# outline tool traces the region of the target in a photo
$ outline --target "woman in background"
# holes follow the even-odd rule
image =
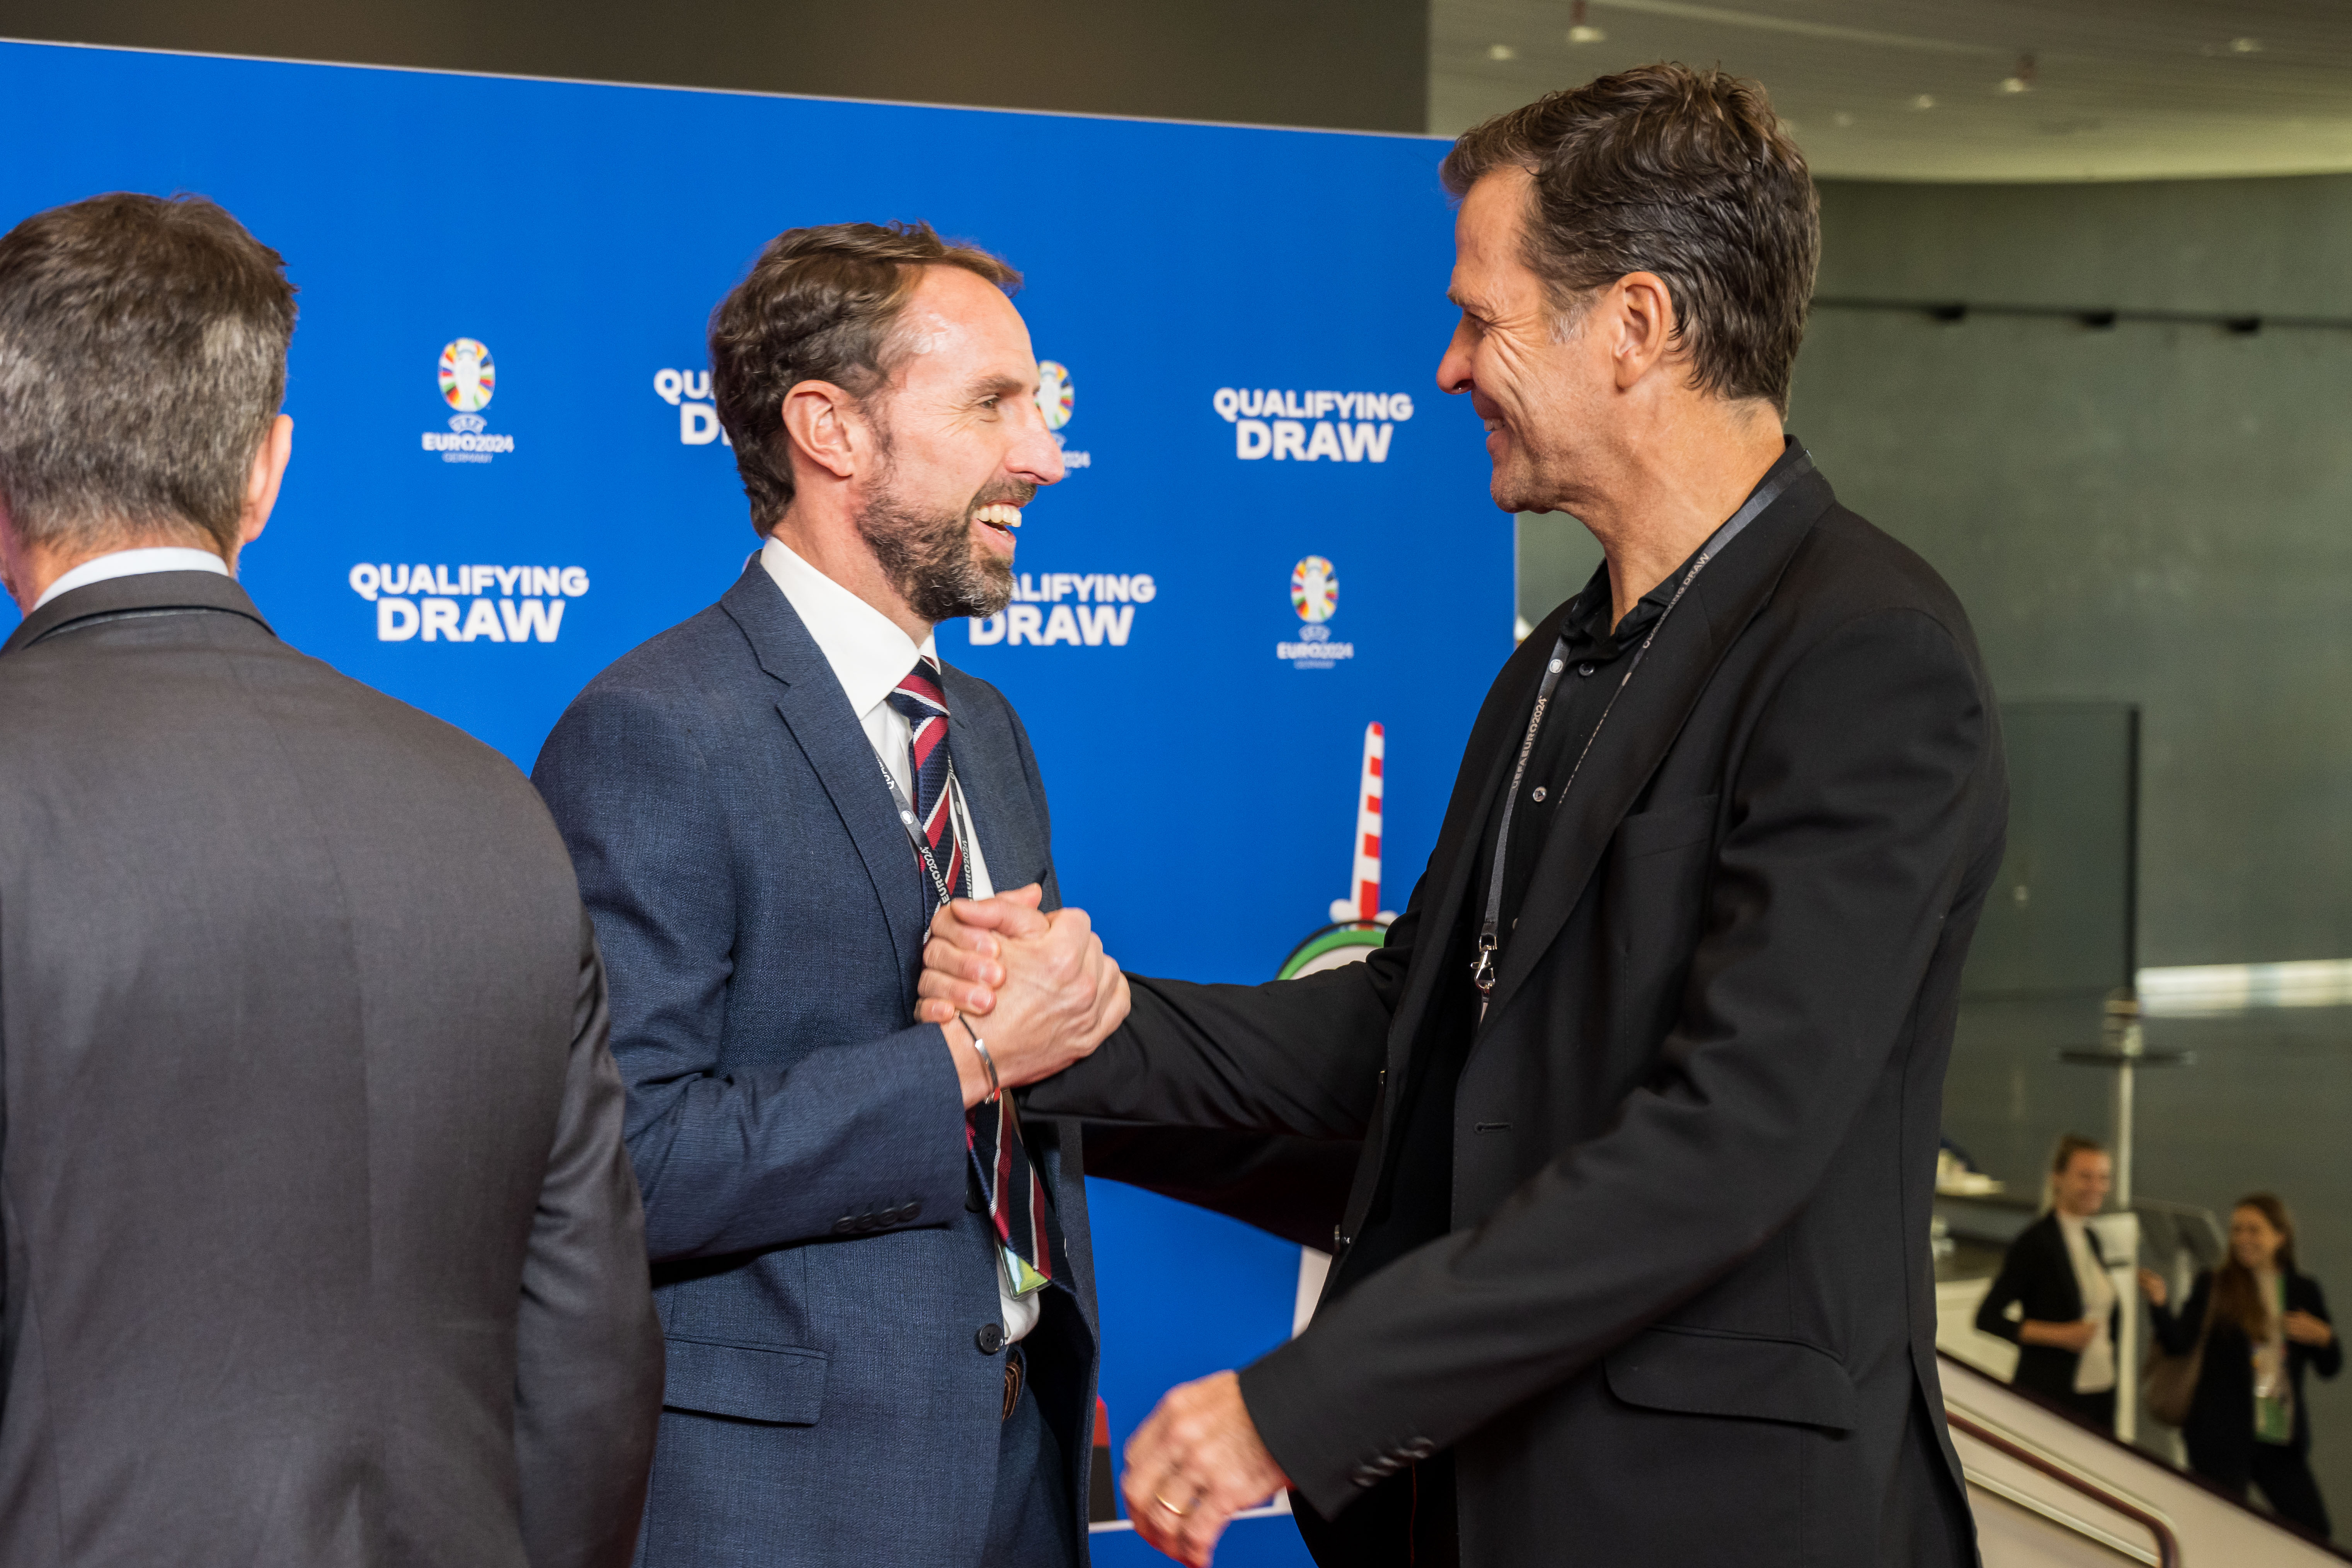
[[[2157,1335],[2170,1354],[2189,1354],[2202,1333],[2205,1342],[2199,1380],[2182,1434],[2193,1471],[2241,1497],[2252,1481],[2279,1516],[2326,1539],[2330,1533],[2328,1515],[2306,1459],[2312,1436],[2303,1393],[2306,1368],[2332,1379],[2343,1358],[2317,1282],[2296,1268],[2293,1221],[2283,1201],[2269,1193],[2242,1198],[2231,1213],[2229,1255],[2219,1269],[2199,1274],[2183,1310],[2176,1316],[2167,1309],[2168,1289],[2159,1277],[2143,1272],[2140,1283],[2151,1304]]]
[[[2097,1141],[2070,1133],[2059,1141],[2053,1159],[2048,1212],[2015,1237],[1975,1320],[1978,1330],[2017,1342],[2021,1352],[2011,1385],[2032,1393],[2105,1431],[2113,1432],[2116,1415],[2117,1295],[2088,1219],[2102,1209],[2111,1184],[2111,1157]],[[2013,1304],[2021,1316],[2009,1316]]]

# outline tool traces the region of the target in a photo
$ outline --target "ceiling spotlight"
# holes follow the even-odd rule
[[[1605,42],[1607,35],[1603,29],[1589,25],[1587,0],[1573,0],[1570,15],[1571,25],[1565,37],[1572,46]]]
[[[2231,52],[2238,54],[2251,54],[2262,52],[2263,48],[2263,41],[2247,36],[2231,39],[2228,47]]]
[[[1497,43],[1489,46],[1486,52],[1487,57],[1492,62],[1507,62],[1517,58],[1517,51],[1512,45]]]
[[[1841,111],[1833,114],[1833,122],[1840,129],[1850,128],[1854,124],[1854,116],[1847,112]]]
[[[2006,94],[2021,94],[2031,90],[2036,79],[2036,68],[2033,55],[2027,53],[2020,56],[2013,74],[1999,82],[1999,90]]]
[[[1932,110],[1936,105],[1937,100],[1930,94],[1918,94],[1911,100],[1911,107],[1919,110]]]

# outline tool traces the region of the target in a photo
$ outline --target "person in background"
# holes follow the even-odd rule
[[[2219,1269],[2200,1272],[2181,1311],[2168,1310],[2167,1285],[2159,1277],[2143,1270],[2141,1287],[2149,1300],[2158,1337],[2168,1353],[2189,1355],[2204,1340],[2200,1372],[2183,1435],[2192,1471],[2242,1497],[2252,1481],[2280,1516],[2326,1540],[2332,1532],[2325,1503],[2307,1462],[2312,1433],[2303,1393],[2306,1370],[2333,1379],[2344,1360],[2318,1282],[2296,1267],[2294,1222],[2282,1199],[2263,1192],[2242,1198],[2231,1213],[2229,1254]]]
[[[530,785],[492,749],[287,647],[232,574],[269,518],[291,453],[292,420],[280,412],[296,307],[281,258],[211,201],[114,193],[32,216],[0,239],[0,576],[26,616],[0,650],[0,1563],[15,1568],[173,1563],[269,1568],[624,1568],[635,1549],[659,1412],[663,1365],[597,947],[560,838]]]
[[[2096,1234],[2087,1223],[2104,1205],[2111,1185],[2112,1163],[2105,1147],[2095,1140],[2071,1133],[2058,1140],[2051,1169],[2048,1212],[2016,1237],[1975,1320],[1978,1330],[2018,1343],[2021,1352],[2012,1384],[2052,1402],[2088,1423],[2112,1431],[2116,1418],[2117,1374],[2116,1342],[2120,1325],[2118,1301]]]

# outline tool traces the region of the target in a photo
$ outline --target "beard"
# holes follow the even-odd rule
[[[1024,505],[1034,494],[1034,486],[998,484],[986,488],[959,512],[937,512],[908,500],[892,491],[887,476],[856,515],[856,526],[892,584],[917,616],[934,625],[958,616],[985,617],[1002,611],[1012,599],[1014,584],[1011,565],[975,541],[971,516],[976,509],[999,502]]]

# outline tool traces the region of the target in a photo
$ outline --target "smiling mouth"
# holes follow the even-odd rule
[[[972,521],[992,546],[996,546],[1009,553],[1015,545],[1014,534],[1021,526],[1022,515],[1020,507],[1006,503],[994,503],[977,509],[972,514]]]

